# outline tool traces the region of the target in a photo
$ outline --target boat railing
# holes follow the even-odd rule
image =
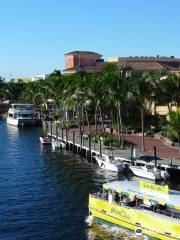
[[[147,211],[147,213],[156,214],[160,214],[166,217],[170,217],[171,218],[179,221],[180,219],[180,213],[173,211],[171,211],[165,208],[166,209],[160,209],[159,207],[155,206],[151,206],[147,205],[142,202],[141,203],[137,203],[137,202],[132,204],[132,200],[131,202],[122,201],[124,200],[120,198],[118,201],[113,200],[112,203],[113,204],[119,206],[124,206],[129,209],[135,209]],[[97,193],[93,193],[89,195],[93,197],[104,201],[109,202],[108,199],[108,194],[104,194],[104,193],[99,192]]]

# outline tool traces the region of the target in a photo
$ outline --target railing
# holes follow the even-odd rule
[[[180,219],[180,213],[169,211],[167,209],[163,210],[160,209],[155,206],[153,206],[151,207],[142,203],[141,204],[137,204],[133,206],[129,205],[130,204],[122,201],[124,200],[120,200],[117,202],[115,201],[111,202],[115,205],[120,206],[124,206],[129,209],[133,208],[134,209],[141,210],[145,210],[150,213],[161,215],[163,215],[179,221]],[[94,193],[89,195],[91,196],[98,199],[108,202],[108,197],[101,193]]]

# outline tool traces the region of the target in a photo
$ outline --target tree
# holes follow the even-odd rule
[[[142,151],[145,151],[144,136],[144,112],[146,105],[148,99],[151,99],[152,95],[152,94],[154,91],[154,87],[153,83],[152,76],[148,74],[142,74],[142,76],[132,79],[132,89],[133,97],[134,97],[137,104],[140,108],[141,116],[141,120],[142,138]]]
[[[20,97],[23,92],[25,88],[26,83],[23,82],[22,84],[22,82],[18,83],[16,83],[12,81],[11,81],[7,83],[6,84],[4,90],[6,93],[6,98],[13,101],[14,102],[18,102],[20,98]]]
[[[179,152],[180,150],[180,111],[175,112],[173,111],[171,112],[170,113],[170,119],[168,125],[168,132],[174,136],[174,137],[178,139],[179,147]]]
[[[172,104],[173,102],[177,104],[177,108],[179,108],[180,106],[180,78],[177,77],[177,75],[170,73],[163,76],[160,76],[158,81],[157,81],[155,93],[155,99],[157,103],[158,104],[165,105],[168,107],[169,113],[172,111]]]
[[[168,79],[171,83],[171,89],[172,97],[172,101],[176,103],[178,111],[179,109],[180,111],[180,77],[175,74],[171,73],[168,75]]]
[[[124,129],[123,128],[122,113],[121,108],[122,104],[126,102],[127,98],[127,92],[128,92],[127,88],[127,84],[126,84],[128,80],[123,73],[120,73],[116,65],[112,64],[108,64],[105,69],[106,71],[106,76],[108,83],[108,92],[107,97],[111,103],[115,103],[115,105],[117,113],[118,126],[119,142],[121,142],[121,148],[123,148],[124,144],[124,138],[123,133]]]

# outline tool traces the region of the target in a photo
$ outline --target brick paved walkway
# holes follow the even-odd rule
[[[156,146],[157,156],[161,158],[167,159],[171,159],[171,158],[180,160],[180,153],[177,147],[173,147],[159,139],[157,139],[145,137],[145,152],[142,153],[142,155],[153,155],[153,150],[152,152],[153,146]],[[131,135],[133,134],[127,134],[129,135],[124,135],[125,139],[128,143],[133,143],[134,147],[138,148],[140,151],[141,153],[141,136],[135,135],[137,134]],[[91,126],[91,130],[92,132],[95,131],[95,125]],[[102,128],[99,124],[98,127],[98,131],[102,131]],[[76,128],[77,129],[73,128],[75,129],[71,129],[71,131],[80,131]],[[88,130],[86,125],[85,130],[86,133]],[[113,133],[116,134],[117,136],[117,133]]]
[[[175,158],[180,160],[180,153],[177,147],[173,147],[171,146],[167,143],[165,143],[158,139],[150,138],[145,137],[145,152],[142,153],[145,155],[153,155],[152,148],[153,150],[153,146],[156,146],[157,152],[157,156],[161,158],[169,159],[171,158]],[[125,135],[125,140],[130,143],[133,143],[140,151],[141,149],[141,136],[135,135]]]
[[[177,147],[173,147],[159,139],[157,139],[145,137],[145,152],[142,153],[141,150],[141,136],[140,136],[136,134],[125,134],[124,137],[126,141],[126,142],[131,143],[135,146],[134,147],[139,149],[141,153],[141,155],[153,155],[153,150],[152,152],[153,146],[156,146],[157,157],[159,157],[163,159],[167,159],[169,163],[170,158],[175,159],[176,159],[176,164],[180,165],[180,153],[178,148]],[[68,130],[71,132],[76,131],[74,132],[79,132],[79,129],[77,128],[73,128]],[[91,126],[91,132],[95,132],[95,125]],[[97,131],[102,132],[102,128],[99,124],[98,129],[99,130]],[[86,133],[88,133],[88,129],[86,125],[84,131]],[[117,131],[113,134],[117,135]],[[129,152],[129,150],[128,149],[124,150]],[[178,160],[178,164],[177,162]]]

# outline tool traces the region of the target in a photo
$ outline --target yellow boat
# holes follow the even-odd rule
[[[95,217],[131,230],[135,231],[135,233],[150,236],[156,239],[169,240],[176,239],[176,240],[180,239],[180,192],[168,189],[168,186],[162,186],[142,181],[138,182],[134,181],[117,181],[105,184],[104,183],[102,193],[99,192],[94,194],[89,194],[89,213]]]

